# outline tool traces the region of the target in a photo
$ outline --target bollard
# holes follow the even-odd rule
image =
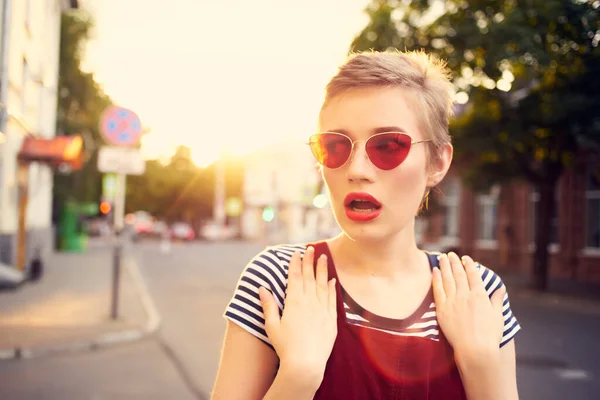
[[[113,273],[112,290],[111,313],[111,318],[115,321],[118,317],[118,313],[119,291],[121,270],[121,266],[122,244],[120,235],[117,232],[117,239],[116,244],[113,251]]]

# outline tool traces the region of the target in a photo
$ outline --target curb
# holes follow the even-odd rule
[[[154,334],[160,326],[161,318],[148,290],[137,264],[132,256],[124,256],[123,265],[133,282],[134,286],[138,293],[147,317],[146,323],[140,328],[105,333],[88,340],[80,340],[58,345],[29,347],[19,347],[7,350],[0,350],[0,361],[15,359],[30,359],[39,357],[52,355],[96,350],[119,344],[136,341]]]

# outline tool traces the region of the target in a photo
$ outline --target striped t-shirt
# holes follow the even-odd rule
[[[233,296],[224,313],[225,318],[235,323],[270,346],[271,343],[265,331],[265,323],[263,310],[259,299],[258,290],[261,286],[268,288],[273,294],[281,314],[283,310],[287,285],[288,266],[293,253],[297,251],[304,255],[306,245],[277,245],[264,250],[252,259],[242,272]],[[439,329],[431,290],[422,304],[410,317],[401,320],[382,317],[371,313],[361,307],[342,287],[342,295],[346,312],[346,318],[349,323],[372,329],[377,329],[393,335],[398,335],[422,337],[434,340],[439,340]],[[510,341],[521,328],[511,310],[507,293],[503,304],[504,330],[501,343],[501,347]],[[479,265],[479,271],[489,297],[504,284],[499,276],[486,267]],[[432,267],[437,265],[437,253],[427,253]]]

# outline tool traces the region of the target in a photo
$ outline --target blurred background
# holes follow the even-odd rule
[[[423,49],[448,61],[456,93],[451,129],[455,151],[453,167],[417,220],[416,235],[421,248],[466,253],[499,273],[507,284],[513,309],[524,330],[516,338],[519,388],[523,399],[597,399],[600,388],[600,136],[600,1],[566,0],[479,1],[471,0],[269,0],[212,2],[199,0],[1,0],[0,9],[0,399],[124,399],[149,398],[208,399],[214,381],[225,323],[222,314],[244,265],[265,246],[322,239],[339,233],[318,171],[306,142],[314,131],[326,84],[351,51]]]

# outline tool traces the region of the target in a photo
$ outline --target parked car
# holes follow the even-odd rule
[[[104,237],[112,235],[113,231],[110,222],[105,218],[93,218],[87,220],[87,232],[90,237]]]
[[[172,240],[177,240],[190,241],[195,239],[196,237],[194,230],[190,224],[182,222],[178,222],[171,225],[170,230],[170,236]]]
[[[144,237],[150,237],[154,235],[154,224],[156,223],[156,219],[148,213],[143,211],[138,211],[132,214],[128,214],[125,218],[126,223],[133,229],[132,237],[134,241]]]
[[[211,222],[204,225],[201,230],[201,236],[205,239],[211,241],[228,240],[233,239],[238,236],[239,232],[238,228],[234,226],[228,225],[224,225],[223,227]]]
[[[159,238],[163,238],[169,235],[169,229],[167,224],[163,221],[156,221],[153,226],[153,230],[152,233],[154,237]]]

